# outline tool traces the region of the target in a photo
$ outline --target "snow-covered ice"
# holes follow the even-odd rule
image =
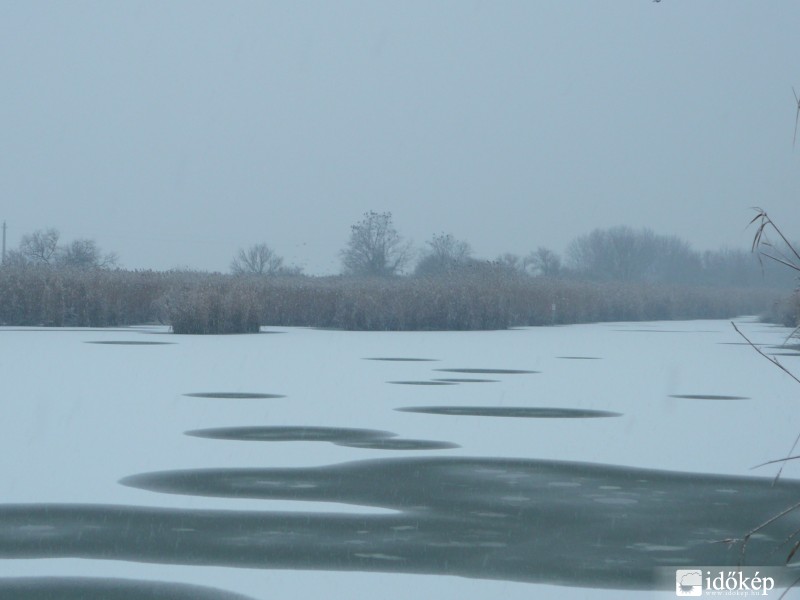
[[[406,460],[450,457],[562,461],[734,476],[775,475],[774,466],[752,471],[754,465],[786,455],[800,428],[797,409],[800,387],[745,344],[727,320],[647,323],[610,323],[483,332],[351,332],[294,328],[268,328],[263,335],[194,337],[173,335],[158,327],[93,330],[0,329],[0,380],[3,386],[3,418],[0,422],[0,550],[5,557],[14,540],[3,539],[3,508],[26,505],[110,505],[140,509],[314,515],[319,518],[400,517],[414,492],[393,502],[375,501],[370,492],[349,500],[346,493],[313,496],[318,479],[296,481],[290,494],[280,473],[317,473],[307,469],[384,458],[386,468],[405,468]],[[79,558],[78,553],[58,558],[7,558],[0,561],[0,577],[97,576],[203,585],[252,597],[405,598],[414,595],[439,598],[641,597],[645,592],[571,587],[436,574],[411,574],[380,566],[398,558],[381,550],[356,551],[352,554],[374,570],[291,569],[167,564],[155,560]],[[262,468],[279,476],[275,498],[248,497],[244,486],[238,497],[179,493],[171,479],[146,479],[154,473]],[[779,349],[789,330],[740,318],[739,325],[751,339],[800,373],[800,355]],[[619,508],[638,501],[607,481],[596,503]],[[554,419],[469,415],[515,408],[556,410]],[[567,497],[577,480],[553,478],[547,483]],[[295,441],[234,440],[239,434],[286,437]],[[535,502],[521,492],[503,494],[503,503]],[[31,522],[26,535],[47,536],[47,526]],[[298,432],[310,427],[322,439],[296,440]],[[663,546],[643,544],[638,552],[669,552]],[[799,472],[791,462],[783,474],[787,483]],[[501,477],[519,477],[513,462]],[[398,381],[451,385],[397,385]],[[419,357],[432,360],[364,360]],[[357,433],[351,430],[378,430],[386,434]],[[410,408],[435,409],[427,412],[400,410]],[[240,397],[249,393],[276,397]],[[483,540],[489,554],[493,540]],[[591,469],[580,477],[596,477]]]

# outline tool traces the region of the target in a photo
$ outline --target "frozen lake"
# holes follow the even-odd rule
[[[770,486],[776,467],[750,468],[785,455],[800,430],[797,407],[800,387],[746,345],[727,321],[611,323],[487,332],[351,332],[273,327],[256,336],[176,336],[159,327],[65,330],[0,328],[0,380],[3,386],[0,432],[0,599],[54,587],[62,598],[127,598],[151,587],[170,598],[409,598],[565,597],[569,598],[674,597],[674,591],[659,588],[656,572],[700,565],[736,565],[740,550],[714,541],[742,534],[800,498],[799,464],[786,466],[781,484]],[[800,524],[794,513],[752,539],[747,551],[748,564],[780,565],[794,541],[774,551]],[[798,346],[780,347],[789,330],[740,318],[739,325],[750,338],[797,373],[800,369]]]

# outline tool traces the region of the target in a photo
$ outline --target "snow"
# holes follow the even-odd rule
[[[0,327],[0,378],[3,388],[3,418],[0,422],[0,504],[97,504],[232,511],[287,511],[375,515],[396,513],[392,508],[310,500],[226,498],[163,493],[118,484],[124,478],[143,473],[185,469],[311,467],[372,459],[429,456],[497,457],[573,461],[698,473],[773,476],[777,469],[750,467],[785,455],[800,430],[797,407],[800,387],[745,344],[728,321],[613,323],[478,332],[350,332],[296,328],[267,329],[263,335],[193,337],[173,335],[159,327],[70,330]],[[299,570],[189,566],[68,558],[0,559],[0,577],[102,576],[204,585],[253,597],[407,598],[415,594],[434,598],[643,597],[644,592],[579,588],[447,576],[351,571]],[[389,430],[399,438],[450,442],[460,447],[440,450],[389,450],[344,446],[325,441],[252,442],[214,439],[185,435],[188,430],[259,425]],[[532,407],[611,411],[622,416],[601,418],[507,418],[426,414],[394,410],[415,406]],[[788,330],[745,319],[736,320],[745,333],[768,352],[785,340]],[[497,381],[448,385],[396,385],[391,381],[427,381],[445,378],[477,378]],[[208,392],[261,393],[285,396],[265,399],[192,397],[185,394]],[[437,370],[466,368],[537,371],[529,374],[466,374]],[[800,357],[781,356],[782,363],[800,373]],[[692,395],[746,397],[738,400],[679,398]],[[435,358],[431,361],[364,360],[364,358]],[[783,476],[796,477],[798,468],[790,463]],[[163,342],[131,345],[87,342]]]

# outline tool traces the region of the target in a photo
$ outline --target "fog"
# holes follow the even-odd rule
[[[2,81],[0,189],[10,248],[32,230],[55,226],[65,239],[92,238],[129,268],[226,270],[237,248],[263,242],[311,274],[337,273],[350,228],[367,210],[392,211],[398,231],[420,248],[435,233],[446,232],[469,242],[478,256],[493,257],[505,251],[523,255],[542,245],[562,253],[572,239],[595,228],[624,224],[682,237],[699,249],[748,246],[750,206],[762,205],[787,232],[800,232],[798,152],[791,147],[797,107],[791,87],[800,88],[796,57],[796,33],[800,4],[786,1],[759,3],[735,1],[489,2],[236,2],[4,2],[0,3],[0,77]]]

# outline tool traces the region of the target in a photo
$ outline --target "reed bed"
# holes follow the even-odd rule
[[[0,269],[0,321],[3,325],[96,327],[151,323],[171,324],[175,333],[211,334],[255,332],[262,326],[303,326],[357,330],[486,330],[512,327],[593,322],[727,318],[744,314],[766,314],[785,304],[797,319],[798,295],[788,302],[786,290],[598,282],[534,277],[504,273],[457,274],[445,276],[376,278],[285,276],[234,276],[215,273],[106,270],[89,271],[7,267]]]

